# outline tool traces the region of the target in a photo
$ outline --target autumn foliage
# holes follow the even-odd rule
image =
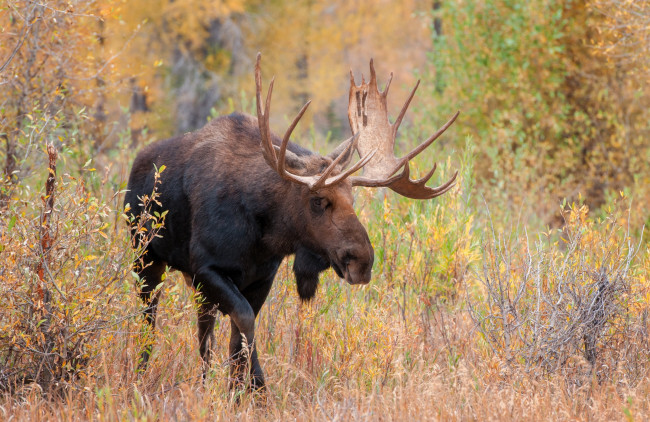
[[[367,1],[109,0],[6,0],[0,10],[0,419],[195,419],[514,420],[645,420],[650,415],[649,278],[650,168],[648,59],[650,10],[645,2],[618,0]],[[281,128],[307,99],[313,99],[312,112],[296,131],[302,145],[324,150],[349,134],[346,112],[350,69],[365,69],[373,56],[380,81],[392,71],[403,85],[391,87],[391,117],[418,78],[423,82],[397,141],[397,152],[409,150],[460,109],[457,123],[411,166],[418,176],[437,160],[439,181],[459,169],[457,188],[432,201],[410,201],[384,191],[358,190],[355,206],[375,248],[374,278],[366,288],[349,287],[327,271],[315,300],[308,304],[299,302],[289,260],[282,265],[255,330],[269,389],[265,396],[228,390],[226,352],[230,329],[227,317],[216,320],[217,361],[203,382],[195,336],[197,299],[174,272],[167,273],[158,318],[162,320],[148,371],[137,371],[138,352],[151,338],[143,326],[132,263],[140,258],[129,237],[121,198],[134,153],[153,140],[196,129],[218,114],[254,110],[253,57],[262,50],[269,74],[280,75],[271,126]],[[145,241],[158,234],[144,227],[164,225],[164,215],[150,213],[134,228]],[[141,198],[144,205],[160,200],[156,191]]]

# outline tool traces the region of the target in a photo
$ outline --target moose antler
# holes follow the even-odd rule
[[[387,97],[392,77],[392,72],[383,92],[379,92],[373,61],[371,58],[370,65],[370,80],[367,84],[362,76],[362,84],[358,87],[351,71],[348,115],[352,133],[359,136],[357,143],[358,152],[362,156],[372,150],[378,151],[364,168],[363,176],[356,176],[349,179],[354,186],[381,187],[387,187],[404,196],[415,199],[429,199],[443,194],[452,188],[458,173],[457,171],[445,184],[435,188],[426,187],[426,183],[432,176],[436,169],[437,165],[423,178],[416,180],[410,180],[409,160],[419,154],[437,139],[458,117],[459,111],[440,129],[433,135],[413,150],[400,159],[396,158],[394,154],[395,137],[402,120],[419,85],[418,81],[393,124],[389,122],[387,107]],[[404,168],[402,172],[394,175],[400,168]]]
[[[291,155],[294,160],[300,160],[298,156],[287,150],[289,139],[298,122],[305,112],[311,101],[305,104],[286,131],[280,146],[273,145],[269,122],[270,108],[274,79],[271,80],[265,101],[264,110],[262,110],[261,95],[261,54],[258,52],[255,69],[256,93],[258,122],[261,136],[262,152],[267,163],[283,178],[290,181],[308,186],[312,190],[316,190],[334,185],[345,179],[368,163],[376,153],[376,149],[367,153],[354,165],[347,170],[333,177],[328,177],[339,164],[343,169],[348,163],[352,156],[351,152],[356,146],[360,134],[354,135],[343,143],[336,151],[341,151],[328,167],[319,175],[311,176],[304,176],[293,174],[286,169],[286,156]]]

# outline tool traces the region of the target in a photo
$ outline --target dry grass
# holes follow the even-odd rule
[[[195,323],[191,293],[173,276],[160,315],[161,331],[157,337],[158,346],[146,374],[138,375],[133,371],[138,352],[136,323],[131,324],[131,331],[114,333],[115,341],[102,352],[98,362],[102,372],[57,397],[46,397],[36,386],[27,386],[13,395],[4,397],[0,411],[4,420],[71,420],[88,419],[111,420],[288,420],[529,420],[620,420],[626,417],[643,421],[650,412],[650,404],[646,399],[650,391],[650,380],[644,379],[634,386],[627,386],[624,381],[600,384],[593,378],[579,385],[570,377],[563,375],[536,380],[521,373],[509,373],[479,341],[470,318],[461,310],[434,311],[426,314],[410,313],[406,325],[397,311],[391,292],[379,283],[366,288],[353,290],[330,277],[325,281],[328,295],[320,294],[312,305],[298,304],[291,279],[285,267],[259,319],[259,345],[269,387],[267,395],[242,395],[240,405],[226,387],[227,367],[218,364],[207,381],[202,384],[194,335]],[[215,332],[223,347],[217,353],[225,358],[229,328],[224,318]],[[383,305],[364,305],[364,298],[375,293],[383,296]]]
[[[648,274],[650,259],[646,245],[631,259],[625,277],[626,293],[619,297],[616,317],[604,325],[598,366],[610,365],[601,377],[577,346],[567,349],[561,371],[529,371],[533,364],[517,346],[499,354],[499,324],[489,327],[496,335],[491,340],[466,304],[483,300],[484,312],[499,311],[484,295],[482,266],[491,254],[520,254],[526,250],[512,246],[506,252],[484,241],[484,218],[471,207],[468,169],[461,175],[460,188],[434,202],[418,203],[390,197],[382,201],[361,192],[358,199],[361,218],[367,225],[378,257],[372,284],[353,288],[326,272],[315,299],[307,305],[299,302],[289,260],[282,266],[269,297],[258,318],[257,343],[269,390],[262,394],[234,392],[227,389],[228,368],[225,361],[230,328],[227,316],[217,320],[217,360],[204,383],[201,378],[196,332],[196,314],[193,294],[174,272],[167,277],[159,313],[154,352],[145,373],[136,372],[136,363],[143,344],[141,306],[127,272],[132,255],[124,252],[127,239],[125,224],[119,221],[119,200],[95,198],[72,181],[60,184],[52,229],[56,240],[51,257],[70,256],[64,265],[52,260],[52,280],[69,297],[93,311],[72,319],[50,320],[57,333],[79,332],[79,326],[93,322],[95,327],[79,367],[63,370],[57,382],[5,383],[0,402],[0,419],[9,420],[455,420],[646,420],[650,414],[650,358],[648,343]],[[25,298],[34,293],[26,283],[21,290],[10,289],[26,281],[39,286],[31,271],[44,257],[29,246],[38,242],[40,205],[28,189],[11,207],[2,223],[3,267],[0,271],[2,287],[0,326],[5,327],[0,360],[2,374],[31,367],[28,353],[8,361],[7,346],[16,335],[28,346],[53,333],[19,319],[33,303],[12,301],[17,290]],[[587,266],[596,264],[605,245],[597,239],[621,240],[610,233],[623,230],[623,241],[634,240],[619,219],[596,219],[583,212],[578,214],[580,240],[578,244],[593,261],[581,258],[568,274],[588,274]],[[546,235],[558,241],[547,241],[545,256],[561,261],[568,254],[560,238],[567,230]],[[503,266],[493,259],[493,274],[510,273],[510,280],[525,280],[526,266]],[[62,316],[71,304],[59,297],[57,304]],[[589,277],[576,277],[589,292]],[[97,298],[96,282],[105,287]],[[46,342],[47,350],[57,352],[57,347]],[[495,232],[509,232],[494,224]],[[85,224],[84,215],[95,216]]]

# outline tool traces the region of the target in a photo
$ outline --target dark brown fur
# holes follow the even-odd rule
[[[367,233],[355,215],[351,184],[345,180],[333,186],[315,191],[282,178],[265,162],[260,145],[260,134],[256,117],[239,114],[232,114],[214,120],[198,131],[151,144],[140,152],[133,164],[125,200],[137,217],[141,212],[139,196],[151,194],[154,187],[154,166],[166,166],[159,189],[162,206],[154,210],[168,210],[162,237],[154,239],[148,247],[145,256],[146,268],[138,270],[142,281],[141,297],[147,305],[145,317],[154,326],[157,296],[151,294],[160,281],[166,265],[183,272],[194,287],[201,292],[205,300],[199,311],[199,334],[200,352],[207,369],[216,309],[230,316],[232,332],[229,350],[233,363],[231,371],[235,380],[242,380],[246,354],[242,352],[243,335],[252,349],[250,366],[253,387],[262,387],[264,379],[254,346],[254,321],[267,296],[280,263],[284,257],[295,253],[294,269],[298,293],[303,300],[309,300],[316,292],[319,274],[331,266],[338,275],[353,284],[370,282],[374,254]],[[291,143],[287,149],[295,154],[287,160],[288,170],[297,175],[315,175],[324,170],[335,157],[315,154]],[[142,357],[144,365],[151,354],[148,347]]]

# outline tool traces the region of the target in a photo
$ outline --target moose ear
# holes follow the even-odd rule
[[[314,297],[319,283],[319,273],[330,267],[329,263],[317,255],[304,248],[299,247],[296,252],[293,268],[297,283],[297,289],[299,296],[302,301],[309,301]]]
[[[326,156],[333,161],[336,160],[339,155],[344,154],[339,163],[342,168],[346,168],[350,162],[353,156],[356,149],[356,144],[358,137],[358,133],[357,135],[343,142],[333,151]],[[351,142],[353,145],[350,147]]]
[[[305,169],[305,164],[304,159],[289,150],[285,150],[285,165],[290,168],[297,169]],[[280,151],[280,146],[274,145],[275,151],[277,156]]]

